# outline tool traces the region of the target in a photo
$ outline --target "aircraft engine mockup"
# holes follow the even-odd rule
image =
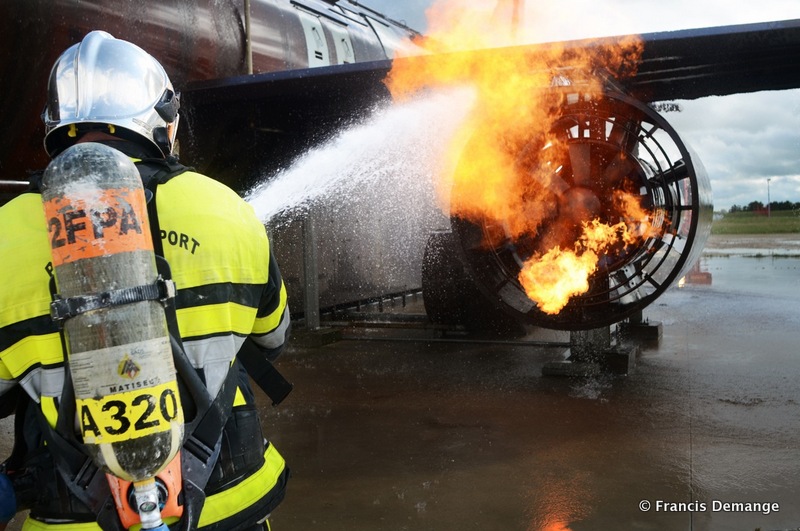
[[[556,329],[574,330],[597,328],[618,322],[647,307],[690,268],[699,256],[710,230],[712,210],[709,180],[701,163],[662,116],[646,105],[621,94],[592,95],[569,92],[560,96],[560,109],[548,132],[559,142],[535,138],[512,154],[516,170],[548,185],[542,193],[548,202],[531,202],[531,216],[542,217],[533,231],[513,231],[514,219],[475,219],[455,213],[451,215],[451,232],[431,235],[422,275],[427,312],[437,320],[476,325],[495,309],[525,324]],[[573,259],[595,254],[584,291],[569,296],[567,302],[554,309],[536,291],[540,284],[558,283],[575,273],[561,268],[552,250],[569,251]],[[586,227],[593,223],[611,228],[611,239],[599,246],[586,241]],[[455,203],[463,192],[456,180],[452,193]],[[468,289],[473,282],[482,297],[475,300],[476,291]],[[535,302],[526,289],[541,299]],[[464,152],[469,153],[473,147],[468,144]]]

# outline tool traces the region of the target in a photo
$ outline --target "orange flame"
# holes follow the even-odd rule
[[[519,274],[519,280],[529,297],[538,303],[541,311],[550,314],[558,313],[569,301],[571,297],[588,291],[590,275],[596,271],[598,263],[604,252],[619,244],[626,245],[636,243],[639,239],[655,235],[656,230],[634,196],[618,191],[615,195],[621,207],[634,222],[621,221],[613,225],[602,223],[596,219],[582,224],[582,233],[573,250],[563,250],[557,246],[550,249],[541,257],[534,257],[526,262]]]
[[[568,43],[507,47],[518,29],[519,13],[508,0],[440,0],[428,11],[429,35],[414,42],[432,54],[396,59],[386,82],[396,100],[404,100],[424,88],[467,85],[476,88],[477,103],[449,154],[458,164],[452,182],[441,178],[440,196],[449,197],[450,215],[476,222],[485,228],[485,245],[493,249],[508,239],[536,238],[540,244],[519,273],[519,281],[542,311],[555,314],[568,303],[569,298],[589,290],[589,278],[607,250],[630,243],[650,230],[643,222],[630,227],[626,220],[609,226],[600,221],[601,200],[584,187],[567,184],[559,175],[559,161],[568,158],[569,145],[550,130],[563,104],[563,94],[550,89],[555,85],[581,85],[570,92],[591,96],[603,93],[605,75],[624,76],[634,71],[642,50],[641,40],[632,38],[576,45]],[[635,197],[630,194],[614,198],[619,216],[641,221],[648,218]],[[497,16],[512,13],[505,24]]]

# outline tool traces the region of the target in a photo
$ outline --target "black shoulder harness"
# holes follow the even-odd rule
[[[181,164],[175,156],[170,156],[164,159],[160,158],[148,158],[142,159],[135,163],[140,174],[145,188],[149,188],[150,181],[154,179],[161,185],[176,176],[187,171],[193,171],[193,168]]]
[[[146,194],[148,215],[152,234],[155,254],[164,257],[163,247],[160,235],[160,229],[155,197],[158,184],[164,184],[174,177],[193,169],[181,164],[176,157],[172,156],[165,159],[154,158],[150,159],[143,159],[135,164],[140,174]]]

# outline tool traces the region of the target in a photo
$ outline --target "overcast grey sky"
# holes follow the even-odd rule
[[[744,205],[755,199],[767,203],[767,178],[771,179],[769,190],[771,200],[800,202],[800,90],[793,90],[708,98],[680,102],[683,112],[669,113],[666,118],[696,152],[710,174],[716,209],[728,209],[733,204]],[[730,0],[549,0],[522,0],[525,5],[523,20],[527,40],[543,42],[602,36],[696,28],[777,20],[800,19],[800,0],[760,0],[752,2],[734,2]],[[359,0],[361,4],[371,7],[424,33],[427,28],[425,11],[436,0]],[[493,0],[474,0],[483,7]],[[466,5],[472,0],[463,0],[460,4]]]

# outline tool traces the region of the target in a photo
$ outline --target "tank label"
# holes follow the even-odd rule
[[[80,427],[85,443],[90,444],[110,443],[132,439],[172,429],[173,423],[184,423],[168,336],[117,346],[70,354],[70,369],[73,381]]]
[[[163,384],[143,390],[127,392],[96,399],[77,399],[78,418],[84,444],[96,444],[113,443],[142,437],[171,430],[176,423],[183,424],[183,416],[178,397],[177,381],[173,380]]]
[[[142,250],[153,250],[153,246],[146,211],[146,201],[142,189],[96,189],[85,197],[56,196],[43,204],[47,220],[53,263],[55,267],[78,260],[116,254],[122,252]]]

